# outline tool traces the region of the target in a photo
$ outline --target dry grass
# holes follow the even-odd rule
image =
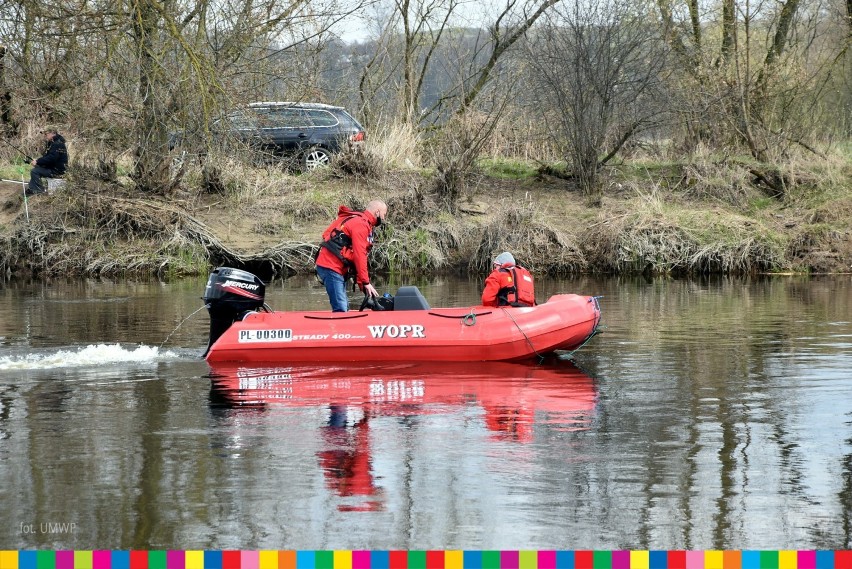
[[[421,168],[422,164],[420,152],[421,148],[421,141],[420,136],[415,127],[410,124],[398,122],[384,123],[374,132],[369,133],[366,145],[366,152],[376,156],[385,166],[388,170]]]
[[[776,270],[785,266],[784,251],[786,239],[778,228],[770,228],[745,217],[713,211],[671,208],[653,197],[633,200],[621,214],[604,218],[590,228],[584,237],[583,248],[591,268],[596,271],[614,273],[688,274],[705,273],[750,273]]]
[[[493,258],[502,251],[510,251],[518,263],[526,267],[535,273],[556,275],[583,272],[587,269],[588,265],[579,243],[579,236],[568,232],[565,227],[578,227],[570,223],[561,224],[543,219],[533,208],[524,210],[509,210],[496,216],[483,227],[477,244],[468,264],[469,269],[482,273],[490,271]]]
[[[211,264],[234,264],[268,277],[310,271],[322,230],[335,216],[340,203],[361,210],[371,198],[382,198],[389,204],[389,224],[379,236],[371,260],[375,270],[393,272],[489,271],[492,257],[506,249],[537,275],[585,272],[634,273],[747,273],[780,270],[839,271],[852,269],[852,171],[847,152],[829,153],[820,161],[804,152],[779,169],[790,182],[784,195],[773,199],[755,185],[747,161],[699,151],[686,162],[665,161],[667,151],[656,148],[653,155],[635,151],[636,159],[610,172],[601,209],[587,208],[570,183],[545,176],[506,180],[487,176],[471,177],[453,215],[447,212],[433,190],[431,174],[408,167],[372,170],[365,176],[354,155],[342,170],[334,168],[297,175],[273,165],[255,167],[228,155],[210,157],[216,168],[217,192],[209,193],[202,162],[188,164],[182,189],[170,201],[139,195],[105,176],[95,153],[71,170],[68,190],[32,200],[30,223],[25,222],[19,203],[4,209],[0,270],[48,275],[71,274],[204,274]],[[374,138],[368,151],[383,152],[383,164],[417,156],[417,139],[400,127],[380,142]]]
[[[140,198],[119,187],[99,188],[92,181],[88,192],[62,192],[40,198],[33,206],[33,215],[9,243],[5,256],[0,256],[0,267],[46,276],[69,275],[118,275],[143,274],[172,275],[205,273],[211,263],[253,267],[267,276],[279,276],[301,272],[312,265],[316,247],[314,243],[290,242],[247,253],[241,252],[227,245],[202,221],[190,214],[185,203],[167,203],[161,200]]]
[[[348,144],[342,152],[333,157],[330,166],[330,173],[340,178],[347,179],[363,179],[367,180],[381,177],[385,169],[384,163],[380,156],[363,145]]]

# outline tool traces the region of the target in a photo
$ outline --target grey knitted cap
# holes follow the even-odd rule
[[[499,265],[503,265],[508,264],[515,265],[515,260],[511,253],[507,252],[501,252],[494,260],[494,264]]]

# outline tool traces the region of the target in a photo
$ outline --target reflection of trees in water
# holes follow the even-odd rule
[[[807,453],[822,436],[807,414],[819,411],[822,397],[802,375],[820,373],[807,364],[832,366],[848,340],[826,341],[826,328],[852,310],[849,283],[833,278],[777,277],[632,280],[618,279],[631,301],[603,305],[605,330],[599,345],[578,355],[588,372],[606,378],[606,397],[600,402],[592,453],[633,455],[643,471],[641,476],[604,472],[592,465],[593,492],[604,504],[589,516],[601,526],[620,525],[607,512],[636,507],[639,523],[624,528],[634,546],[681,548],[725,548],[761,545],[768,548],[780,538],[831,549],[849,546],[852,504],[852,457],[843,456],[843,485],[836,504],[825,501],[821,469]],[[770,527],[776,541],[754,543],[753,524],[760,511],[776,512]],[[819,510],[843,509],[843,526],[829,527]],[[629,485],[637,484],[638,496],[633,496]],[[621,343],[633,346],[622,354]]]
[[[848,549],[852,548],[852,453],[848,453],[843,456],[842,463],[842,477],[843,483],[838,497],[840,502],[842,515],[841,520],[843,543],[837,544],[829,544],[825,549]],[[847,446],[852,446],[852,436],[845,441]],[[852,425],[852,420],[847,420],[846,425]],[[848,413],[846,417],[851,417]]]
[[[68,402],[73,393],[71,387],[61,380],[48,380],[39,382],[29,393],[31,411],[36,415],[47,414],[44,418],[54,420],[52,429],[57,430],[62,430],[61,415],[52,415],[55,413],[61,413],[66,411]]]
[[[112,384],[102,390],[103,384],[79,381],[80,377],[63,370],[52,370],[22,388],[19,399],[26,407],[25,416],[9,419],[10,405],[4,401],[0,413],[0,433],[8,420],[27,433],[22,442],[27,447],[18,453],[15,478],[20,502],[17,513],[24,519],[40,520],[46,523],[73,523],[77,529],[72,533],[35,532],[30,537],[39,548],[65,549],[77,542],[113,544],[128,548],[146,549],[153,543],[164,543],[163,538],[171,533],[173,527],[163,518],[160,485],[164,477],[163,463],[168,462],[160,434],[166,426],[169,412],[168,397],[163,381],[134,381],[133,373],[127,370],[118,371],[121,378],[111,377]],[[98,380],[102,382],[107,373],[98,369]]]
[[[193,279],[169,283],[170,294],[151,294],[157,287],[148,283],[139,283],[90,279],[40,284],[35,297],[38,301],[30,304],[25,316],[28,320],[28,331],[35,347],[45,339],[70,345],[84,345],[88,343],[105,341],[131,344],[160,345],[172,333],[167,346],[196,346],[202,330],[206,330],[208,323],[197,315],[185,323],[184,319],[197,310],[201,304],[198,298],[198,283]]]
[[[138,418],[138,435],[136,452],[140,455],[141,467],[136,480],[137,485],[132,504],[128,504],[132,517],[138,523],[126,538],[133,549],[143,549],[150,548],[152,543],[166,543],[172,538],[177,520],[170,518],[168,513],[162,506],[164,502],[163,488],[169,488],[173,479],[173,473],[168,472],[175,467],[170,461],[165,437],[155,435],[167,429],[169,424],[169,397],[163,381],[149,381],[139,383],[134,389],[137,401],[146,409]]]
[[[13,397],[4,394],[0,396],[0,440],[5,440],[9,439],[11,435],[10,428],[10,420],[12,405],[14,401]],[[10,391],[14,391],[15,387],[12,387]]]

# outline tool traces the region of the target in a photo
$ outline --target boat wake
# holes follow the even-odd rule
[[[143,364],[184,358],[178,351],[168,350],[161,352],[159,347],[142,345],[125,347],[119,344],[99,344],[86,346],[75,350],[63,350],[39,353],[29,353],[18,356],[0,356],[0,370],[47,369],[77,367],[98,366],[106,364],[129,363]]]

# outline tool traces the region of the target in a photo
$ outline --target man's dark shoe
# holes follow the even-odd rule
[[[25,191],[25,196],[31,196],[44,193],[44,190],[37,190],[33,191],[28,185]]]

